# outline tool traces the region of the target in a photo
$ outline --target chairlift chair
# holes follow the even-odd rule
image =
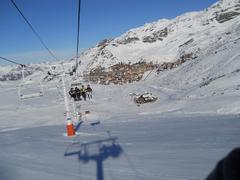
[[[71,77],[72,75],[71,87],[75,88],[73,87],[79,87],[83,84],[84,80],[83,79],[83,75],[78,73],[77,72],[77,67],[78,66],[74,65],[73,64],[72,69],[69,74],[70,74]]]
[[[72,80],[70,86],[73,88],[77,87],[81,87],[82,84],[83,86],[83,80],[76,76],[77,77],[72,78]]]
[[[25,99],[39,97],[44,95],[44,92],[43,87],[41,82],[35,82],[31,80],[25,80],[24,70],[25,70],[23,65],[22,68],[22,78],[23,82],[18,86],[18,95],[20,99]]]
[[[71,88],[80,87],[82,84],[82,82],[75,82],[71,83]]]
[[[39,97],[44,95],[44,92],[43,87],[41,83],[37,83],[32,81],[28,81],[21,83],[18,88],[18,94],[20,99],[26,99],[30,98]]]

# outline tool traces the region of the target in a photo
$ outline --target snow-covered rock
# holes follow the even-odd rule
[[[152,95],[152,93],[143,93],[145,94],[138,95],[134,97],[134,102],[137,104],[142,104],[154,102],[159,98],[157,97]]]

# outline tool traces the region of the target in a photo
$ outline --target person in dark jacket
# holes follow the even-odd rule
[[[92,99],[92,89],[88,83],[86,90],[86,92],[88,99]]]
[[[238,147],[230,152],[226,157],[219,161],[214,170],[210,173],[206,179],[207,180],[240,180],[240,147]]]
[[[72,87],[69,92],[70,97],[74,99],[75,101],[76,98],[76,94],[74,89]]]
[[[75,87],[76,99],[75,101],[83,100],[81,98],[81,93],[78,87]]]

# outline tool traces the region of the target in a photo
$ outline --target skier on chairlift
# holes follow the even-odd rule
[[[81,92],[79,88],[77,87],[75,87],[76,100],[74,101],[81,101],[82,100],[81,97]]]
[[[76,93],[74,89],[72,87],[69,92],[70,97],[74,99],[75,101],[76,99]]]
[[[86,100],[86,90],[84,86],[85,85],[82,85],[80,91],[82,96],[84,100],[85,102]]]
[[[86,90],[86,92],[88,99],[92,99],[92,89],[88,83]]]

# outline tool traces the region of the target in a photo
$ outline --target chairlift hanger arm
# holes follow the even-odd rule
[[[78,60],[79,46],[79,41],[80,27],[80,18],[81,4],[81,0],[79,0],[78,3],[78,19],[77,34],[77,42],[76,57],[76,70],[78,66]]]
[[[74,73],[76,74],[79,63],[78,61],[79,47],[79,42],[80,26],[80,18],[81,4],[81,0],[78,0],[78,11],[77,26],[77,37],[76,44],[77,42],[76,46],[76,50],[75,61],[75,66],[73,66],[72,71],[72,73],[70,75]]]

